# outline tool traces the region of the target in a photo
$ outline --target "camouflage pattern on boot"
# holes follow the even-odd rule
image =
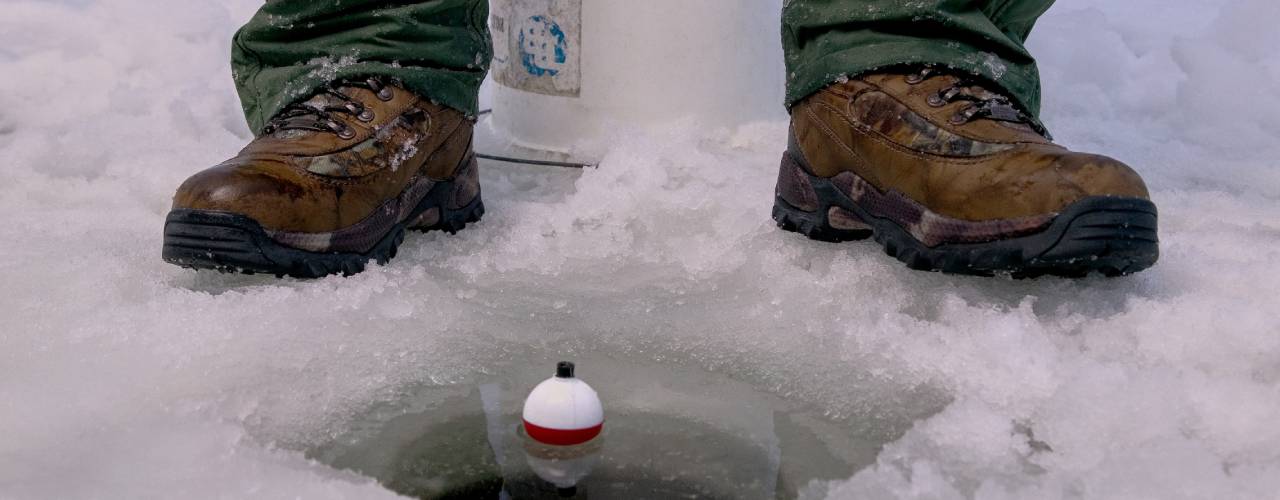
[[[1157,215],[1142,179],[1129,167],[1108,157],[1074,152],[1052,143],[1037,121],[1015,108],[1008,99],[971,80],[926,69],[916,73],[869,75],[827,87],[793,106],[790,144],[781,164],[773,216],[780,226],[821,240],[840,241],[875,237],[889,253],[915,269],[986,275],[1006,272],[1020,277],[1047,274],[1075,276],[1097,271],[1110,275],[1127,274],[1151,267],[1158,258]]]
[[[390,82],[374,78],[338,84],[282,111],[238,156],[193,176],[178,188],[165,227],[164,260],[185,267],[309,277],[360,272],[371,259],[383,264],[395,255],[407,229],[456,231],[483,216],[476,160],[471,148],[473,122],[456,110],[434,104]]]

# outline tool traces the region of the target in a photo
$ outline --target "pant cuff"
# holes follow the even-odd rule
[[[978,77],[1004,91],[1018,107],[1037,120],[1039,113],[1040,87],[1038,69],[1034,62],[1018,64],[1010,62],[993,53],[980,51],[963,43],[951,41],[943,43],[933,40],[905,39],[866,43],[816,57],[803,56],[811,61],[793,66],[788,73],[786,103],[787,107],[839,80],[882,70],[912,66],[936,65],[953,69]]]

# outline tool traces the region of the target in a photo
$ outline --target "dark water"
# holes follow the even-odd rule
[[[719,375],[677,365],[639,362],[596,356],[577,359],[579,376],[597,389],[605,406],[606,421],[604,434],[588,446],[566,449],[544,447],[528,441],[520,431],[520,412],[526,392],[553,372],[552,358],[503,368],[502,372],[478,383],[423,387],[407,400],[372,409],[340,437],[307,451],[311,459],[369,476],[399,494],[424,499],[465,498],[705,498],[750,499],[794,498],[804,491],[821,492],[823,481],[846,479],[873,462],[882,445],[903,433],[908,423],[868,426],[828,420],[817,411]],[[577,474],[578,481],[561,476],[559,486],[544,479],[548,470]]]

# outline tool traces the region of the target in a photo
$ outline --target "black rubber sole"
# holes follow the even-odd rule
[[[410,223],[427,210],[438,208],[442,214],[437,225],[426,228],[414,228],[421,231],[441,230],[452,234],[481,219],[485,210],[479,193],[468,206],[454,210],[447,209],[447,202],[454,190],[454,182],[441,182],[433,187],[405,220],[398,223],[371,249],[364,253],[327,253],[307,251],[283,245],[271,238],[257,221],[236,213],[182,209],[171,211],[167,217],[164,232],[163,259],[167,262],[192,269],[211,269],[226,273],[263,274],[310,279],[336,274],[349,276],[362,272],[370,261],[383,265],[396,256],[399,245],[403,242]]]
[[[816,212],[801,211],[780,197],[776,198],[773,218],[781,228],[803,234],[815,240],[835,242],[872,238],[883,246],[885,252],[913,269],[958,274],[987,276],[1006,274],[1020,279],[1042,276],[1082,277],[1095,272],[1108,276],[1120,276],[1138,272],[1154,266],[1159,256],[1156,206],[1148,200],[1118,197],[1089,197],[1070,205],[1058,215],[1048,227],[1034,234],[983,243],[926,246],[895,221],[875,216],[855,203],[826,179],[810,176],[820,207]],[[840,230],[829,224],[829,211],[834,205],[855,213],[871,230]]]

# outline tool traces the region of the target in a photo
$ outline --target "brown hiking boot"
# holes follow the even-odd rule
[[[383,264],[394,256],[408,229],[456,231],[483,216],[476,160],[471,148],[473,123],[460,112],[437,105],[382,79],[375,78],[337,85],[283,111],[238,156],[189,178],[178,190],[164,228],[163,260],[185,267],[312,278],[337,273],[360,273],[370,259]]]
[[[1017,276],[1055,275],[1080,276],[1096,270],[1110,276],[1132,273],[1151,267],[1158,259],[1157,213],[1142,179],[1128,166],[1107,157],[1073,152],[1052,143],[1036,121],[1021,113],[1006,99],[972,81],[926,69],[916,73],[870,75],[830,86],[793,106],[790,144],[782,162],[773,217],[781,227],[821,240],[842,241],[873,237],[891,254],[914,269],[985,275],[1007,273]]]

